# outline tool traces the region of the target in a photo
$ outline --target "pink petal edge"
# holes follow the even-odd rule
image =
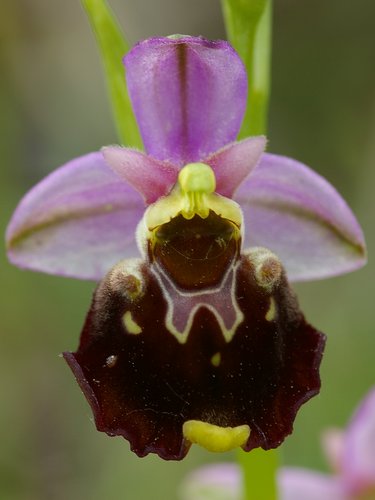
[[[336,473],[341,473],[344,449],[345,433],[342,429],[333,428],[329,428],[323,432],[321,437],[322,447],[328,463],[331,470]]]
[[[375,389],[372,389],[357,409],[347,429],[345,436],[343,458],[343,475],[348,485],[353,492],[359,492],[367,488],[372,487],[375,491]]]
[[[241,471],[237,464],[233,463],[216,463],[201,467],[189,473],[184,479],[179,489],[180,494],[179,497],[180,500],[204,500],[208,498],[219,498],[227,500],[241,500],[243,496],[242,485],[242,476]]]
[[[245,225],[245,237],[244,246],[264,246],[277,253],[286,268],[290,280],[297,281],[320,279],[345,273],[359,268],[366,263],[366,253],[364,237],[358,222],[347,204],[334,188],[322,177],[300,162],[286,157],[265,153],[251,175],[245,180],[233,197],[241,206],[244,213]]]
[[[102,151],[105,161],[112,170],[141,194],[147,204],[151,204],[161,197],[167,195],[170,190],[177,181],[178,172],[179,168],[168,162],[157,160],[146,154],[136,150],[117,146],[102,147]]]
[[[254,169],[260,160],[261,156],[264,151],[266,144],[266,138],[263,136],[257,136],[248,138],[238,142],[231,143],[203,160],[203,162],[211,166],[215,173],[216,179],[216,191],[220,194],[227,197],[232,198],[235,192],[244,180]]]
[[[349,500],[346,490],[338,478],[320,473],[301,468],[288,467],[284,467],[279,470],[277,479],[279,490],[279,500]]]
[[[20,202],[14,213],[7,229],[6,236],[9,260],[19,267],[64,276],[90,280],[100,280],[113,265],[124,258],[139,255],[134,236],[137,224],[145,209],[143,200],[139,194],[108,168],[100,152],[94,152],[72,160],[49,175],[29,191]]]

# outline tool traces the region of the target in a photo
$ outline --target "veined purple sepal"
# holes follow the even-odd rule
[[[186,422],[199,421],[225,428],[249,425],[251,434],[242,446],[247,451],[259,446],[265,449],[277,447],[292,430],[294,418],[300,406],[318,392],[320,387],[319,367],[326,338],[306,322],[285,276],[280,263],[272,253],[264,249],[253,249],[246,255],[242,255],[236,268],[236,284],[235,297],[243,318],[230,339],[225,337],[215,314],[204,305],[195,311],[190,330],[182,343],[169,329],[167,321],[168,305],[163,288],[148,263],[124,261],[116,266],[99,285],[85,323],[78,352],[64,354],[94,412],[97,429],[112,435],[121,435],[130,441],[131,449],[140,456],[156,452],[161,458],[179,460],[185,456],[191,444],[184,435],[183,427]]]
[[[349,206],[332,185],[325,179],[305,165],[293,159],[273,154],[265,153],[251,175],[244,181],[235,194],[234,198],[242,207],[245,223],[244,247],[263,246],[269,248],[277,254],[283,263],[291,281],[302,281],[325,278],[350,272],[363,266],[367,261],[365,239],[360,226]]]
[[[133,107],[147,153],[160,160],[167,160],[179,166],[202,159],[236,139],[241,124],[246,104],[247,86],[246,71],[240,58],[228,43],[220,40],[210,41],[200,37],[184,37],[152,38],[138,43],[124,58],[127,84]]]

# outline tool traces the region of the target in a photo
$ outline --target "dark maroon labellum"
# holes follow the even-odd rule
[[[196,420],[223,427],[250,426],[251,433],[243,448],[247,451],[259,446],[265,449],[277,447],[291,431],[298,408],[320,390],[319,367],[326,338],[306,322],[277,258],[268,249],[254,249],[247,255],[239,255],[240,241],[238,228],[211,212],[207,220],[196,216],[191,221],[180,217],[157,229],[146,262],[124,262],[117,265],[98,286],[84,326],[78,352],[64,354],[94,412],[97,428],[111,435],[121,435],[130,441],[131,449],[140,456],[153,452],[165,459],[179,460],[185,456],[191,444],[183,435],[183,423]]]

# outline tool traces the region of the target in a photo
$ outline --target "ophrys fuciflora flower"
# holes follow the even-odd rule
[[[94,412],[97,428],[111,435],[124,435],[138,456],[153,452],[166,459],[182,459],[193,441],[213,451],[224,451],[240,445],[246,450],[260,446],[266,449],[278,446],[290,432],[299,407],[320,390],[319,366],[326,338],[306,322],[287,279],[300,280],[322,278],[359,268],[365,262],[364,237],[350,209],[331,185],[307,167],[292,159],[264,153],[265,137],[255,137],[235,142],[246,105],[247,79],[242,62],[227,42],[190,37],[148,39],[135,46],[125,59],[128,86],[147,154],[133,149],[113,146],[74,160],[47,177],[24,197],[14,215],[7,233],[10,260],[19,266],[84,279],[100,279],[76,352],[64,354]]]

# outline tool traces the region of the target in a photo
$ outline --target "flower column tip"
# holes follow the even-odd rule
[[[209,208],[206,197],[214,192],[216,187],[216,182],[215,175],[211,167],[203,163],[189,163],[180,172],[178,178],[179,185],[184,199],[184,205],[181,211],[184,218],[191,219],[196,214],[200,215],[203,218],[207,218],[209,214]]]

